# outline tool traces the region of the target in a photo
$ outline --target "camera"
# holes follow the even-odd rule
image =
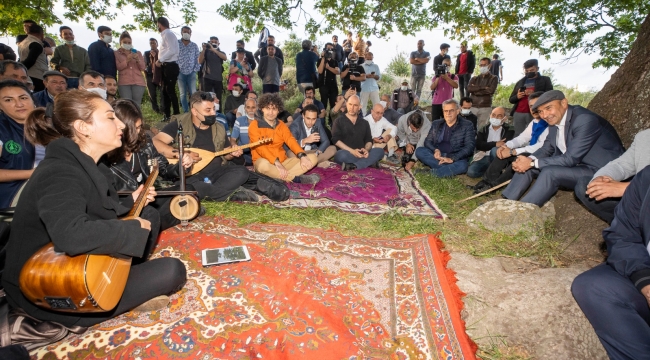
[[[443,64],[441,64],[436,66],[435,73],[436,77],[447,74],[447,65]]]
[[[201,44],[205,47],[211,46],[216,49],[217,47],[217,45],[213,44],[210,42],[205,42]]]
[[[325,53],[324,57],[328,60],[333,58],[333,51],[331,50],[326,50]]]
[[[356,69],[358,64],[357,60],[350,60],[348,63],[349,67],[349,71],[354,72],[356,72]]]

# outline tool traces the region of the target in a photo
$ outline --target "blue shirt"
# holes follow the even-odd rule
[[[318,55],[310,50],[304,50],[296,55],[296,76],[298,84],[303,83],[312,83],[315,87],[313,75],[317,73],[316,64],[318,60]]]
[[[373,72],[381,78],[381,73],[378,65],[374,63],[370,65],[364,62],[362,65],[364,69],[366,75],[366,80],[361,82],[361,92],[368,92],[379,91],[379,87],[376,79],[372,78],[368,78],[367,76]]]
[[[229,138],[231,135],[230,129],[226,118],[222,113],[220,113],[216,112],[217,119],[216,120],[223,125],[226,131],[226,134]]]
[[[184,44],[182,40],[178,40],[179,53],[177,61],[179,68],[181,74],[187,75],[200,69],[200,65],[198,62],[198,60],[200,53],[199,49],[196,43],[192,42],[186,45]]]
[[[109,75],[117,78],[117,70],[115,57],[113,49],[100,39],[90,45],[88,48],[88,54],[92,70],[94,70],[104,75],[104,76]]]
[[[240,117],[236,119],[233,129],[231,137],[237,140],[237,145],[244,145],[250,143],[250,139],[248,134],[249,120],[246,115]],[[250,151],[250,149],[246,149],[245,151]]]

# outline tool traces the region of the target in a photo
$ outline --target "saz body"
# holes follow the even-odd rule
[[[189,174],[190,176],[196,174],[204,168],[216,157],[228,154],[235,151],[253,147],[271,142],[272,142],[272,138],[265,138],[253,143],[248,144],[239,146],[234,146],[218,152],[213,152],[200,149],[196,148],[190,148],[186,150],[188,151],[198,153],[201,158],[201,160],[193,165],[191,170]],[[174,164],[178,162],[178,159],[168,158],[169,164]]]

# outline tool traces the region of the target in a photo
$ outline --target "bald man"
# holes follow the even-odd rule
[[[497,149],[505,145],[505,143],[514,137],[514,129],[512,129],[504,122],[507,120],[506,109],[502,107],[497,107],[492,110],[489,119],[489,123],[480,128],[477,134],[476,147],[477,152],[474,156],[473,160],[468,169],[467,175],[472,178],[477,178],[482,177],[492,161],[497,157],[496,153]]]
[[[395,140],[397,131],[397,127],[389,122],[384,116],[384,106],[381,104],[375,104],[372,108],[370,113],[364,118],[370,125],[373,144],[373,148],[377,148],[386,149],[388,152],[388,156],[393,162],[397,162],[397,158],[393,155],[397,147]]]
[[[338,149],[334,157],[335,162],[342,165],[342,170],[347,171],[369,167],[378,167],[378,162],[383,158],[384,150],[380,148],[373,148],[373,140],[369,123],[362,118],[360,112],[360,98],[356,95],[352,95],[348,99],[346,103],[347,112],[341,114],[334,122],[332,130],[332,142]]]

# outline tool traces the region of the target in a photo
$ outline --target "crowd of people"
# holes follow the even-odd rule
[[[648,354],[650,331],[650,262],[649,245],[650,170],[643,170],[650,162],[650,129],[640,132],[626,152],[616,131],[606,119],[582,107],[569,104],[562,91],[554,90],[551,79],[540,74],[536,58],[523,63],[524,76],[517,82],[510,97],[511,111],[491,104],[504,70],[499,57],[477,59],[463,42],[453,67],[448,44],[441,44],[433,62],[421,39],[410,56],[411,76],[394,89],[380,89],[381,72],[370,50],[371,43],[349,33],[341,45],[336,35],[320,51],[308,40],[302,41],[302,49],[296,56],[296,86],[305,97],[294,113],[286,109],[280,94],[285,56],[269,34],[253,54],[240,40],[229,58],[215,35],[200,46],[192,41],[192,28],[181,27],[181,40],[171,31],[168,19],[161,17],[156,20],[161,39],[151,38],[144,54],[135,49],[127,31],[119,36],[120,49],[112,50],[112,29],[101,25],[97,30],[98,40],[85,49],[76,44],[72,28],[60,26],[61,45],[49,44],[41,26],[26,19],[25,34],[17,37],[18,57],[5,45],[0,55],[0,208],[16,207],[2,283],[12,307],[21,308],[36,318],[66,325],[90,326],[179,288],[185,280],[185,268],[175,259],[146,260],[160,231],[180,223],[170,212],[170,200],[142,187],[150,173],[149,160],[157,159],[160,176],[178,190],[182,172],[192,171],[184,185],[202,200],[258,202],[261,194],[279,202],[289,199],[288,183],[317,184],[320,180],[313,167],[331,168],[335,162],[343,172],[378,166],[383,161],[434,177],[451,177],[463,174],[480,180],[472,189],[476,194],[510,181],[501,194],[504,198],[543,206],[560,188],[571,189],[588,209],[612,226],[604,231],[609,253],[607,263],[577,277],[572,290],[612,358]],[[34,252],[51,241],[57,249],[71,255],[87,253],[134,257],[133,267],[121,304],[110,312],[95,316],[59,313],[37,307],[24,297],[17,283],[21,267]],[[158,133],[147,128],[140,107],[146,89],[154,111],[164,114],[165,125]],[[119,221],[142,192],[148,193],[148,210],[135,220]],[[424,112],[419,103],[430,61],[433,73],[431,114]],[[251,85],[256,71],[263,84],[260,97]],[[191,149],[178,159],[179,136]],[[179,160],[180,166],[170,164],[169,159]]]

